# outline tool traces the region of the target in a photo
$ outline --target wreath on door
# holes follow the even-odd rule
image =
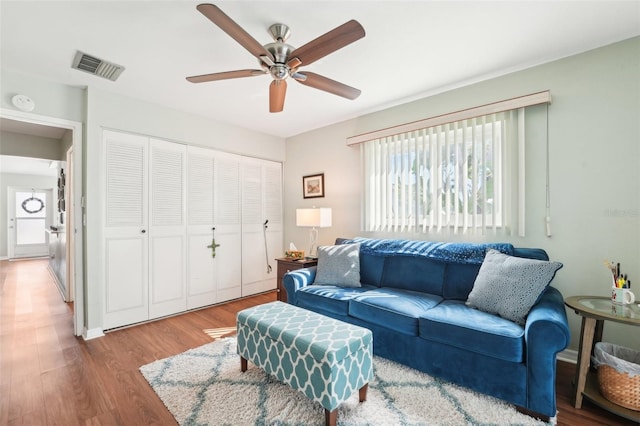
[[[44,202],[39,198],[32,195],[30,198],[25,199],[22,203],[22,209],[26,212],[30,214],[34,214],[39,212],[43,210],[45,206]],[[35,203],[35,205],[29,205]]]

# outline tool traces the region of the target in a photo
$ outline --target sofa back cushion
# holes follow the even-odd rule
[[[496,248],[505,253],[518,257],[542,260],[549,260],[545,251],[537,248],[515,248],[508,243],[469,244],[465,243],[459,245],[464,249],[463,253],[472,253],[472,258],[465,258],[466,262],[458,261],[446,261],[441,258],[433,258],[417,254],[422,251],[430,250],[429,244],[434,244],[436,248],[455,248],[456,244],[405,240],[383,240],[359,238],[336,238],[336,244],[360,243],[360,280],[363,285],[391,287],[410,290],[423,291],[441,296],[446,299],[466,301],[472,289],[482,263],[478,250],[483,252],[488,248]],[[398,247],[400,253],[392,251]]]
[[[381,286],[385,261],[385,256],[377,256],[360,252],[360,277],[362,285],[369,285],[379,287]]]
[[[381,286],[385,257],[370,254],[370,253],[360,251],[360,283],[363,285],[368,285],[377,287]],[[340,238],[336,238],[336,244],[348,244],[352,243],[352,239]]]
[[[447,299],[466,300],[473,287],[476,278],[480,269],[481,264],[469,264],[449,263],[446,267],[442,293],[443,298]]]
[[[422,292],[437,295],[442,295],[446,263],[424,257],[414,256],[396,255],[394,256],[388,256],[385,260],[384,271],[382,279],[382,287],[389,287]]]

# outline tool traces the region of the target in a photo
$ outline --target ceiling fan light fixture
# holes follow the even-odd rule
[[[275,64],[274,66],[270,67],[269,71],[272,76],[275,80],[283,80],[287,78],[289,74],[289,69],[286,65],[280,64]]]

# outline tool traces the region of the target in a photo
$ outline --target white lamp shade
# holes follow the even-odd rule
[[[300,227],[321,227],[319,228],[330,227],[332,224],[332,208],[311,208],[309,209],[296,209],[296,225]]]

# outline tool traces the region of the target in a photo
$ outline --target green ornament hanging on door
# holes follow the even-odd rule
[[[221,244],[217,244],[215,238],[215,228],[216,227],[212,228],[213,233],[212,242],[211,244],[206,247],[209,248],[210,248],[212,252],[212,257],[215,258],[216,256],[216,248],[221,246],[219,245]]]

